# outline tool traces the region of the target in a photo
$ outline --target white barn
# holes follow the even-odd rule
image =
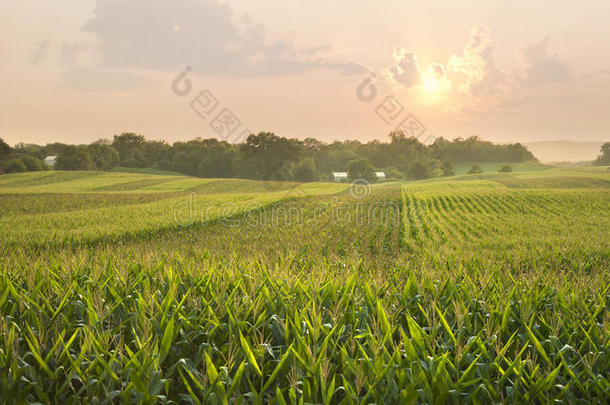
[[[56,160],[57,156],[47,156],[44,160],[45,164],[46,164],[51,167],[54,167],[56,163]]]
[[[348,173],[346,172],[333,172],[331,178],[332,181],[335,182],[347,182],[348,180]]]
[[[375,172],[375,173],[377,180],[378,181],[382,181],[386,180],[386,176],[384,172]]]

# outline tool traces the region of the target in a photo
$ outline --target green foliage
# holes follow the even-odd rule
[[[441,166],[442,174],[443,177],[447,177],[454,176],[455,174],[455,170],[452,162],[448,160],[447,160],[443,162]]]
[[[5,173],[16,173],[23,172],[27,170],[27,167],[21,158],[11,158],[1,164],[0,169]]]
[[[226,178],[235,176],[234,163],[236,152],[235,147],[223,141],[218,141],[215,139],[204,139],[199,138],[186,142],[177,142],[172,146],[170,152],[174,154],[170,168],[181,173],[202,177],[217,178],[219,177]],[[199,169],[202,161],[205,161],[200,171]]]
[[[445,140],[444,138],[438,138],[430,147],[430,152],[433,157],[442,160],[450,160],[454,162],[470,162],[474,161],[487,162],[517,162],[536,161],[535,156],[521,144],[497,145],[474,136],[466,139],[458,138],[452,141]]]
[[[500,173],[511,173],[513,170],[512,166],[508,165],[503,165],[499,170]]]
[[[295,166],[294,171],[294,179],[297,181],[306,182],[310,182],[316,180],[316,173],[315,162],[311,157],[300,162]]]
[[[70,146],[63,151],[57,158],[55,168],[59,170],[96,170],[95,164],[87,150],[82,147]]]
[[[432,177],[431,171],[429,165],[425,162],[417,161],[410,165],[408,172],[408,178],[415,180],[419,180],[426,179]]]
[[[327,144],[312,138],[303,140],[289,139],[267,132],[250,135],[243,144],[232,144],[212,138],[208,139],[196,138],[187,142],[180,141],[170,145],[162,141],[145,140],[144,136],[133,133],[124,133],[114,136],[113,140],[101,139],[81,148],[87,151],[98,170],[110,170],[117,166],[133,168],[151,168],[175,171],[193,176],[200,176],[199,165],[202,160],[206,160],[207,169],[202,171],[206,178],[228,178],[235,177],[266,180],[291,180],[297,176],[299,180],[328,178],[331,172],[343,170],[351,160],[367,160],[375,167],[388,172],[388,164],[407,176],[415,161],[425,164],[429,172],[425,178],[442,176],[444,172],[440,162],[452,160],[459,163],[476,161],[485,162],[513,162],[536,161],[522,145],[495,145],[475,137],[450,141],[440,138],[431,146],[424,145],[414,138],[407,138],[403,132],[395,131],[389,134],[390,142],[386,143],[375,140],[367,143],[351,140]],[[16,144],[14,153],[31,156],[41,160],[50,155],[60,155],[71,152],[73,146],[57,143],[44,145]],[[312,165],[314,169],[313,177],[311,171]]]
[[[214,173],[214,163],[210,157],[203,157],[205,158],[201,159],[198,165],[197,170],[197,175],[200,177],[208,178],[213,177]]]
[[[95,144],[88,146],[87,151],[91,157],[92,160],[98,170],[110,170],[118,166],[120,162],[119,153],[111,146],[103,144]]]
[[[541,187],[548,173],[535,178],[514,174],[522,182],[509,189],[499,182],[511,178],[492,173],[498,180],[443,180],[371,187],[372,194],[354,204],[344,185],[279,183],[318,195],[291,201],[305,213],[303,220],[277,222],[285,210],[286,190],[272,191],[259,181],[197,179],[183,176],[55,171],[6,175],[0,178],[0,252],[0,403],[327,403],[606,403],[610,393],[610,330],[607,326],[610,285],[608,245],[610,186],[592,189],[567,182],[549,190]],[[198,202],[211,203],[219,216],[187,226],[174,225],[174,208],[185,199],[184,192],[198,187]],[[388,217],[352,223],[337,220],[331,204],[340,204],[351,217],[385,207]],[[610,180],[609,172],[563,172],[563,176]],[[220,208],[224,202],[235,208],[229,214]],[[259,202],[255,209],[242,201]]]
[[[148,158],[146,151],[146,141],[143,136],[132,133],[123,133],[120,135],[115,135],[111,146],[119,153],[120,163],[121,166],[130,167],[145,167],[149,165]]]
[[[600,151],[600,155],[597,158],[593,163],[594,166],[610,166],[610,142],[608,142],[603,144]]]
[[[28,171],[36,171],[47,170],[43,161],[35,157],[28,155],[21,155],[23,156],[19,156],[19,157],[22,161],[26,167],[27,172]]]
[[[7,160],[0,161],[0,173],[15,173],[27,171],[39,171],[47,169],[43,161],[33,156],[19,153],[14,153],[5,159]]]
[[[370,162],[366,159],[357,159],[349,162],[346,167],[349,179],[356,179],[360,178],[368,180],[370,182],[376,181],[375,169]]]
[[[171,165],[171,169],[177,172],[187,174],[193,175],[198,168],[198,161],[191,158],[187,151],[178,151],[173,157]]]
[[[12,150],[10,146],[1,138],[0,139],[0,159],[6,159],[10,154]]]
[[[426,164],[428,167],[430,175],[430,177],[441,177],[443,174],[442,165],[441,161],[440,161],[436,159],[431,159],[426,162]]]
[[[389,179],[398,180],[403,178],[403,174],[395,167],[390,167],[385,170],[386,176]]]
[[[241,145],[241,150],[246,160],[249,160],[255,168],[254,177],[250,178],[259,178],[265,180],[286,180],[290,179],[288,172],[288,163],[296,161],[299,158],[300,148],[298,141],[293,141],[276,135],[270,132],[261,132],[258,134],[252,134],[248,136],[245,144]]]
[[[468,172],[468,174],[478,174],[483,173],[483,169],[479,166],[480,165],[474,164]]]

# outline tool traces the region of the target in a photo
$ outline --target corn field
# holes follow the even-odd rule
[[[610,399],[610,187],[607,173],[550,170],[546,173],[442,181],[376,184],[365,198],[355,199],[343,184],[268,185],[244,181],[212,181],[185,177],[75,173],[31,173],[0,177],[0,272],[0,399],[5,403],[142,403],[244,404],[491,403],[607,403]],[[175,224],[175,205],[188,202],[192,191],[197,193],[196,213],[187,224]]]

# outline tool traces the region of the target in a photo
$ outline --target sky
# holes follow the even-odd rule
[[[440,136],[450,139],[476,135],[495,142],[526,142],[546,140],[610,141],[610,1],[486,1],[310,0],[63,0],[59,3],[40,0],[0,1],[0,137],[10,143],[87,143],[127,131],[170,142],[198,137],[240,142],[248,132],[270,131],[289,138],[313,137],[328,142],[339,139],[386,140],[389,132],[399,128],[425,142]]]

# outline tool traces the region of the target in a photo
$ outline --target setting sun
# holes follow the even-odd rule
[[[423,88],[425,92],[431,95],[439,95],[448,92],[451,88],[451,84],[447,78],[446,73],[443,67],[437,64],[433,64],[426,71],[421,73],[421,83]]]
[[[426,92],[430,93],[434,93],[438,92],[440,88],[439,83],[435,78],[430,76],[427,76],[422,79],[422,85]]]

